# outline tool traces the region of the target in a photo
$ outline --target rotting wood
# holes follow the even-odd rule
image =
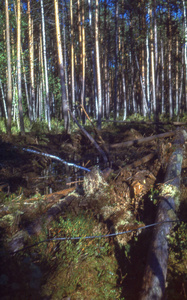
[[[143,143],[149,142],[153,140],[159,139],[162,138],[171,137],[176,133],[173,131],[164,133],[156,135],[155,135],[148,137],[137,139],[130,141],[114,144],[110,146],[111,149],[127,147],[132,146],[136,146]]]
[[[108,159],[105,153],[93,138],[79,123],[74,116],[70,110],[69,111],[69,112],[72,118],[77,125],[81,130],[86,137],[87,138],[90,140],[91,144],[93,144],[98,151],[101,155],[102,156],[105,163],[109,162],[108,161]]]
[[[131,164],[124,166],[126,167],[120,168],[120,172],[123,172],[125,170],[130,170],[139,166],[148,162],[152,159],[153,159],[156,154],[156,152],[153,152],[149,154],[136,161]]]
[[[150,245],[143,281],[142,290],[140,300],[151,300],[149,299],[159,300],[163,299],[165,290],[166,279],[167,271],[167,266],[169,247],[168,243],[167,238],[173,225],[172,221],[176,221],[177,217],[176,213],[179,206],[179,194],[181,167],[182,169],[183,153],[184,145],[186,137],[186,132],[177,130],[176,133],[176,137],[174,143],[175,150],[171,156],[169,162],[166,173],[164,183],[162,187],[162,191],[160,194],[160,201],[155,222],[167,222],[158,225],[154,228],[152,241]]]
[[[67,196],[69,193],[74,191],[75,189],[75,187],[73,187],[66,189],[62,190],[52,193],[49,194],[44,196],[43,201],[46,203],[50,203],[52,202],[53,204],[61,198]],[[39,197],[30,198],[24,201],[25,202],[29,203],[31,201],[37,201],[41,199],[41,196]]]

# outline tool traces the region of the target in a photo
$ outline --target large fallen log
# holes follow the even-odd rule
[[[156,135],[155,135],[148,137],[137,139],[130,141],[114,144],[109,147],[112,149],[118,148],[122,147],[123,149],[123,147],[136,146],[143,143],[149,142],[156,139],[164,138],[173,136],[176,133],[173,131],[164,133]]]
[[[163,299],[165,288],[166,279],[167,271],[167,266],[169,247],[167,238],[174,223],[173,223],[177,218],[176,212],[179,206],[180,179],[183,157],[184,144],[186,137],[186,132],[177,130],[174,145],[173,145],[175,149],[173,153],[170,158],[160,196],[160,201],[155,222],[166,222],[156,226],[153,233],[153,237],[151,242],[145,271],[143,279],[142,291],[141,293],[140,300],[151,300],[149,299],[159,300]]]

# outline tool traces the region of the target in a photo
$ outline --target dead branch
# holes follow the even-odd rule
[[[107,154],[109,154],[108,149],[106,147],[104,140],[103,140],[101,135],[99,133],[98,129],[97,129],[87,113],[83,105],[82,104],[80,105],[89,121],[91,124],[95,133],[99,140],[99,141],[101,144],[104,150]]]
[[[135,168],[141,165],[146,163],[152,159],[153,159],[156,154],[156,152],[153,152],[149,154],[136,161],[131,164],[127,165],[123,168],[121,168],[121,173],[124,170],[129,170],[133,168]]]
[[[109,162],[108,161],[107,157],[105,153],[93,138],[79,123],[74,116],[70,110],[69,111],[71,116],[74,121],[81,130],[86,137],[87,138],[90,140],[91,144],[95,146],[95,147],[101,155],[102,156],[105,163]]]
[[[136,146],[143,143],[150,142],[150,141],[162,138],[170,137],[174,135],[176,133],[172,131],[173,132],[168,132],[156,135],[150,136],[151,137],[142,138],[130,141],[114,144],[109,147],[112,149],[123,147]]]
[[[175,150],[171,156],[169,162],[166,173],[164,182],[160,196],[160,201],[155,222],[160,222],[167,221],[167,223],[163,223],[156,226],[153,233],[153,236],[148,255],[146,268],[144,273],[142,291],[140,299],[143,300],[148,300],[152,299],[159,300],[163,299],[165,288],[167,269],[168,254],[169,248],[167,238],[173,225],[172,221],[177,220],[176,212],[179,206],[180,177],[182,165],[183,155],[183,147],[185,140],[186,132],[177,130],[174,144]]]

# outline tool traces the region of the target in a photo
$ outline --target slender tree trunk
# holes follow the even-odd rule
[[[185,71],[185,107],[187,110],[187,21],[186,8],[186,4],[185,0],[183,0],[183,6],[184,22],[184,29],[185,37],[184,35],[185,40],[185,44],[184,47],[185,45],[184,55]]]
[[[147,57],[146,61],[147,73],[147,85],[146,83],[147,91],[147,96],[148,108],[149,116],[151,112],[150,109],[151,111],[150,98],[150,76],[149,78],[150,74],[150,63],[149,56],[150,58],[149,52],[150,54],[149,49],[149,44],[148,31],[147,29],[146,38],[146,51]]]
[[[161,79],[162,77],[161,82],[161,104],[162,102],[161,107],[161,113],[164,114],[165,112],[165,104],[164,89],[164,48],[163,41],[161,38]]]
[[[7,132],[9,136],[11,133],[11,122],[12,118],[11,114],[12,110],[12,76],[11,63],[11,59],[10,40],[10,32],[9,25],[10,27],[9,20],[9,13],[8,4],[8,0],[5,0],[6,21],[6,35],[7,53],[7,74],[8,72],[7,80],[7,99],[8,113],[7,128]],[[7,120],[7,113],[5,108],[5,116]]]
[[[86,60],[85,43],[85,30],[84,17],[85,19],[84,14],[84,0],[82,0],[82,27],[81,25],[82,31],[82,78],[81,82],[82,81],[81,98],[81,103],[84,107],[85,105],[85,66]],[[85,121],[85,117],[83,117],[83,121]]]
[[[72,111],[74,115],[75,103],[75,82],[74,65],[74,36],[73,13],[73,7],[72,0],[70,0],[70,14],[71,30],[71,90],[72,106],[73,110]]]
[[[62,51],[61,35],[60,32],[59,15],[58,0],[54,0],[55,14],[56,33],[57,41],[58,57],[58,61],[60,77],[61,81],[62,99],[62,103],[64,119],[64,127],[67,132],[69,132],[70,128],[69,125],[68,106],[68,102],[66,92],[65,84],[64,67]]]
[[[168,45],[168,74],[169,90],[169,114],[171,119],[173,116],[173,107],[172,90],[172,76],[171,71],[172,73],[171,60],[172,42],[171,38],[172,40],[171,33],[172,35],[171,28],[171,17],[170,13],[169,2],[168,3],[168,32],[169,36]]]
[[[42,116],[43,108],[44,108],[45,121],[48,122],[48,117],[47,106],[46,95],[45,82],[44,67],[43,50],[43,44],[42,40],[41,25],[40,28],[40,39],[39,56],[39,63],[41,72],[40,73],[40,100],[42,101],[38,103],[40,104],[39,111],[39,119],[42,120]],[[42,94],[43,92],[43,96]]]
[[[8,116],[6,104],[4,92],[2,82],[0,78],[0,87],[2,95],[3,103],[4,111],[6,120],[8,120]]]
[[[68,102],[69,97],[68,86],[68,82],[67,65],[67,57],[66,52],[67,54],[66,45],[66,29],[65,22],[64,5],[64,0],[62,0],[62,20],[63,36],[63,51],[64,49],[63,53],[64,69],[65,80],[66,96]]]
[[[18,95],[18,105],[19,109],[20,127],[21,133],[24,134],[24,127],[23,114],[22,101],[22,97],[21,80],[21,15],[20,0],[17,0],[17,77]]]
[[[119,112],[118,103],[118,70],[118,21],[119,7],[118,0],[115,0],[115,75],[114,92],[114,120],[116,120],[116,118]]]
[[[109,84],[108,67],[108,44],[107,33],[108,35],[107,20],[108,15],[107,10],[107,1],[105,0],[104,3],[104,78],[105,82],[104,87],[104,103],[105,107],[104,116],[107,118],[105,119],[109,119],[110,106],[109,91]]]
[[[41,7],[42,25],[42,29],[43,47],[43,54],[44,62],[45,80],[45,85],[46,97],[47,111],[47,115],[48,127],[50,131],[51,129],[51,123],[50,112],[49,95],[49,90],[48,77],[47,62],[46,45],[46,39],[45,24],[44,13],[43,0],[40,0]]]
[[[99,46],[99,26],[98,22],[99,16],[99,11],[98,13],[99,5],[98,0],[96,0],[95,18],[95,39],[96,55],[96,59],[97,77],[97,86],[98,104],[98,120],[97,125],[98,129],[101,129],[101,125],[102,107],[102,96],[101,79],[100,61]]]
[[[97,82],[96,69],[96,65],[95,50],[94,43],[91,37],[91,53],[92,59],[93,77],[93,84],[94,104],[95,102],[94,109],[94,115],[98,117],[98,109],[97,92]],[[92,38],[94,35],[94,33],[92,21],[92,0],[88,0],[89,10],[89,18],[90,34]]]
[[[148,7],[151,22],[150,27],[150,36],[151,52],[151,71],[152,87],[153,104],[153,110],[154,118],[156,115],[156,98],[155,81],[155,70],[154,53],[154,43],[153,28],[153,24],[154,22],[152,14],[152,8]]]
[[[175,98],[176,106],[176,114],[178,117],[179,109],[179,66],[178,62],[179,58],[179,47],[178,34],[176,34],[176,100]]]
[[[30,0],[27,1],[28,9],[28,23],[29,41],[29,53],[30,71],[30,81],[31,99],[30,97],[31,103],[31,113],[32,120],[35,119],[35,95],[34,78],[34,46],[33,29],[33,20],[31,17]]]

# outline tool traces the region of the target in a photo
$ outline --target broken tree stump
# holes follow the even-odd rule
[[[177,130],[176,135],[175,141],[173,145],[175,149],[173,153],[170,158],[165,177],[164,183],[162,187],[162,191],[160,195],[160,204],[159,204],[155,223],[160,222],[154,229],[152,241],[149,250],[146,267],[143,279],[142,291],[141,293],[140,300],[151,300],[149,299],[159,300],[163,299],[165,288],[166,279],[167,271],[167,266],[169,247],[167,238],[173,225],[173,222],[177,219],[176,212],[179,206],[179,197],[180,179],[183,157],[184,143],[187,136],[186,132]]]

